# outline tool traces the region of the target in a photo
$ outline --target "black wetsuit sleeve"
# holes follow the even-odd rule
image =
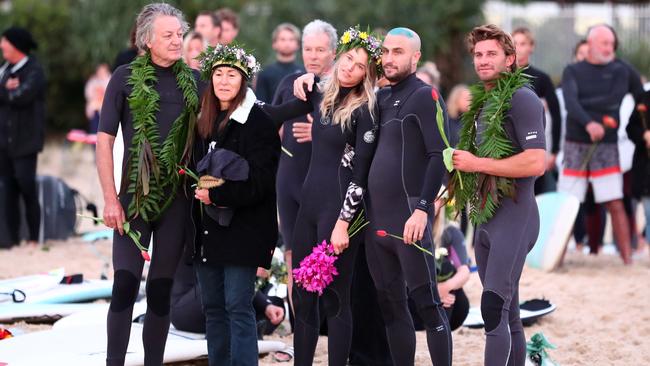
[[[559,103],[557,96],[555,92],[555,88],[551,80],[545,73],[540,81],[543,85],[543,94],[542,96],[546,101],[551,119],[552,148],[551,152],[556,155],[559,151],[561,130],[561,115]]]
[[[562,87],[566,110],[567,110],[567,119],[571,118],[583,126],[585,126],[594,119],[585,110],[581,105],[578,96],[578,88],[577,81],[575,77],[573,69],[571,66],[566,67],[563,73],[562,82]]]
[[[515,134],[514,138],[522,150],[531,149],[545,149],[546,145],[545,139],[544,118],[544,109],[541,101],[532,90],[526,88],[522,88],[514,93],[511,102],[512,107],[509,114],[511,119]]]
[[[223,185],[209,189],[209,198],[214,205],[234,208],[254,205],[268,198],[269,195],[274,194],[276,173],[279,157],[280,143],[277,131],[269,119],[263,119],[252,128],[247,129],[246,142],[247,150],[244,155],[250,167],[248,180],[244,181],[226,181]],[[258,114],[264,116],[263,112]]]
[[[314,107],[312,103],[315,91],[308,94],[308,101],[303,101],[295,97],[281,104],[276,105],[264,104],[262,106],[263,111],[272,119],[277,129],[286,121],[290,119],[305,115],[313,111]]]
[[[113,136],[117,135],[119,124],[122,117],[122,113],[126,99],[124,92],[126,66],[119,67],[112,76],[107,86],[101,109],[98,131],[106,133]]]
[[[444,165],[442,157],[442,152],[446,147],[441,136],[436,122],[437,106],[432,96],[430,87],[426,87],[418,89],[411,98],[414,98],[415,113],[419,121],[419,123],[428,161],[426,168],[421,193],[416,208],[424,211],[429,212],[432,203],[440,188],[443,177],[446,171]],[[448,118],[444,101],[440,97],[440,105],[443,110],[443,115],[445,119],[443,125],[448,126]],[[444,134],[449,135],[448,130]]]
[[[256,291],[253,300],[253,305],[254,309],[257,314],[264,314],[267,306],[271,304],[272,304],[267,295],[266,295],[260,291]]]
[[[615,63],[616,62],[622,64],[626,68],[628,76],[628,92],[632,94],[636,104],[644,102],[645,96],[645,92],[642,81],[641,82],[641,77],[637,69],[633,65],[626,61],[621,59],[616,59]]]
[[[339,219],[349,222],[352,220],[358,209],[362,200],[365,191],[367,187],[368,176],[377,141],[378,129],[374,119],[378,116],[378,111],[376,106],[372,115],[366,105],[359,108],[360,116],[357,120],[353,164],[352,162],[353,171],[352,178],[349,184],[340,214]]]

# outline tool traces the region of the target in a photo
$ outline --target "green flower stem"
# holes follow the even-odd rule
[[[587,167],[587,166],[591,160],[594,153],[599,143],[600,142],[594,142],[590,147],[584,160],[581,165],[581,171],[585,171]]]
[[[183,165],[178,165],[178,168],[184,170],[186,174],[196,181],[198,183],[200,179],[196,173],[195,173],[187,167]]]
[[[126,234],[133,240],[137,248],[142,251],[148,251],[148,249],[143,246],[140,242],[141,233],[136,230],[131,230],[129,220],[123,224],[123,229]],[[90,219],[105,226],[105,221],[101,218],[96,217],[77,214],[78,217]]]
[[[423,252],[430,255],[435,257],[432,252],[422,247],[415,242],[410,242],[409,244],[414,246]],[[400,236],[388,233],[387,234],[388,236],[404,241],[404,238]]]

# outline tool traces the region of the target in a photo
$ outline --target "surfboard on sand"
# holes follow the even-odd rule
[[[547,300],[541,299],[531,299],[520,304],[520,315],[523,325],[527,326],[532,324],[542,317],[551,313],[556,309],[556,305],[551,303]],[[484,328],[484,322],[479,307],[471,307],[469,313],[463,324],[465,327],[472,328]]]
[[[24,295],[25,299],[34,295],[50,289],[57,286],[64,276],[64,268],[57,268],[47,273],[24,276],[2,280],[0,280],[0,305],[14,302],[11,295],[15,291],[19,291],[23,294],[16,294],[17,297]]]
[[[41,304],[51,304],[72,303],[111,298],[113,282],[112,280],[85,280],[81,283],[75,284],[59,284],[45,291],[27,297],[24,303]]]
[[[20,321],[24,321],[32,323],[52,323],[68,315],[81,312],[86,312],[90,310],[97,310],[106,308],[105,304],[99,303],[83,303],[61,304],[30,304],[21,303],[17,304],[6,304],[0,306],[0,322],[11,323]]]
[[[539,269],[546,271],[551,271],[558,266],[572,233],[573,228],[580,204],[578,199],[571,195],[559,192],[549,192],[537,196],[536,198],[539,211],[540,221],[540,228],[538,238],[534,247],[528,254],[526,259],[526,263],[529,267]]]

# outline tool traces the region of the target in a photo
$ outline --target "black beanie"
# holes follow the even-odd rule
[[[34,41],[30,32],[23,28],[13,26],[9,28],[3,32],[2,37],[5,37],[14,47],[20,51],[25,54],[29,54],[30,50],[37,48],[37,43]]]

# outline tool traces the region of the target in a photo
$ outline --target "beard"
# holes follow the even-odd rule
[[[390,76],[386,74],[385,75],[386,79],[392,83],[397,83],[403,80],[408,77],[411,73],[410,69],[408,68],[404,68],[406,69],[398,69],[394,74]]]

